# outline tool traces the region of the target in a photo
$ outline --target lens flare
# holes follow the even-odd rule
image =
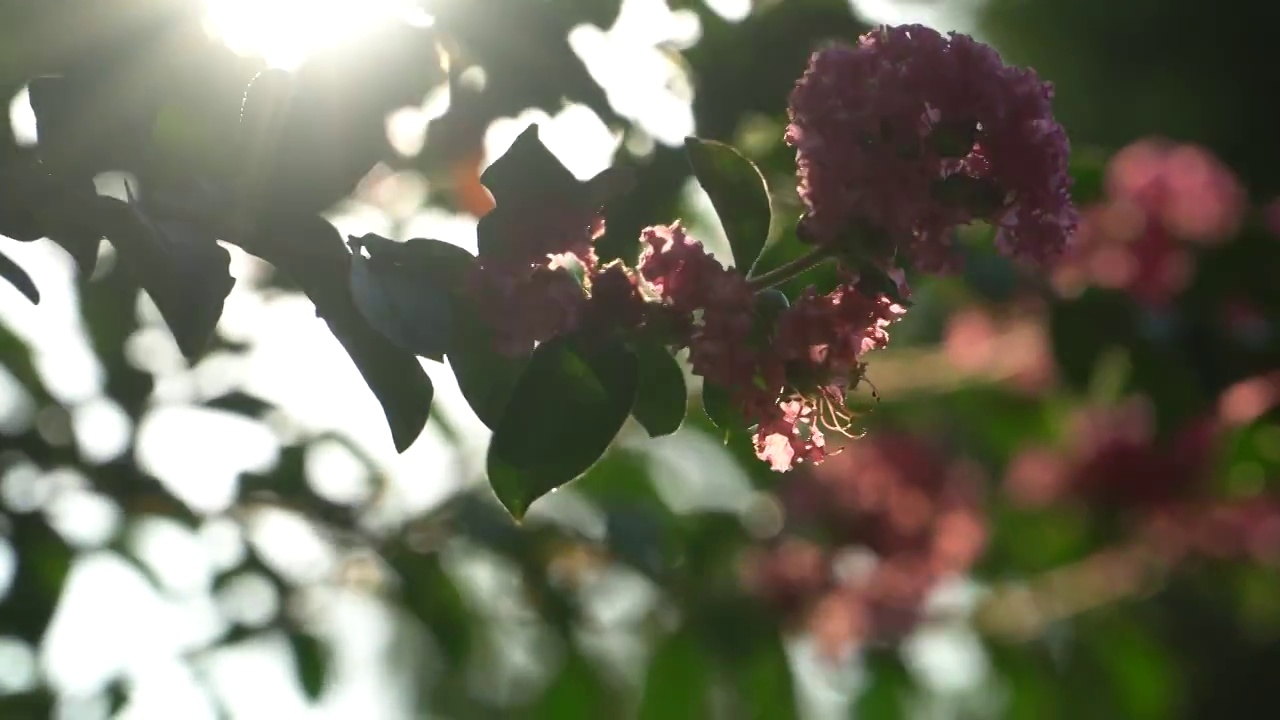
[[[211,34],[221,39],[230,49],[241,55],[262,57],[270,66],[293,70],[312,54],[372,31],[390,20],[400,19],[417,24],[430,23],[429,18],[406,0],[204,0],[206,8],[206,26]]]

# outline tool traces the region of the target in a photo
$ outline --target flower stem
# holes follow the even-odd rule
[[[798,258],[774,269],[754,277],[748,278],[749,285],[756,290],[761,290],[775,286],[794,278],[833,256],[831,252],[827,247],[819,246]]]

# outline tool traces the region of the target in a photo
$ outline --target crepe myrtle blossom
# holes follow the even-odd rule
[[[966,574],[986,546],[988,530],[981,502],[982,473],[971,462],[944,453],[921,436],[886,430],[849,444],[847,451],[820,466],[801,468],[779,492],[786,522],[780,537],[750,548],[743,556],[739,575],[746,590],[812,636],[825,656],[839,659],[859,645],[888,644],[901,640],[922,618],[927,598],[938,585]]]
[[[880,28],[847,45],[816,52],[792,93],[786,141],[796,148],[800,196],[806,208],[796,234],[814,247],[811,253],[752,277],[720,263],[677,222],[643,229],[637,266],[600,265],[592,244],[604,231],[603,201],[612,182],[608,177],[507,199],[506,191],[478,227],[478,304],[495,329],[500,350],[524,354],[541,342],[565,333],[644,333],[688,354],[693,372],[724,397],[724,410],[752,431],[756,454],[778,472],[831,455],[826,434],[855,434],[846,396],[866,379],[864,355],[889,343],[888,327],[905,313],[910,292],[902,269],[941,272],[954,267],[953,234],[958,226],[980,220],[995,225],[997,247],[1016,258],[1039,263],[1058,257],[1078,220],[1070,200],[1066,135],[1050,114],[1051,88],[1031,71],[1005,66],[994,50],[968,37],[909,25]],[[772,289],[831,257],[841,260],[836,287],[810,288],[791,300]]]
[[[1084,210],[1083,217],[1068,254],[1054,269],[1054,282],[1064,294],[1074,294],[1089,284],[1123,291],[1150,308],[1167,308],[1193,280],[1197,258],[1195,247],[1224,243],[1236,234],[1243,221],[1248,201],[1243,186],[1234,173],[1204,147],[1151,138],[1131,143],[1108,161],[1105,179],[1106,196],[1102,201]]]
[[[780,472],[790,469],[795,463],[821,461],[827,452],[823,430],[848,433],[851,421],[844,396],[864,378],[863,354],[888,344],[887,327],[905,311],[884,295],[868,293],[854,275],[826,295],[807,290],[794,304],[775,309],[744,277],[718,263],[679,223],[645,229],[643,234],[644,250],[638,267],[652,294],[675,315],[670,340],[675,347],[687,347],[694,372],[728,393],[731,406],[754,428],[756,454]]]
[[[920,24],[879,28],[862,36],[855,45],[837,45],[815,53],[791,95],[786,141],[796,149],[800,196],[807,210],[801,222],[802,237],[843,254],[851,252],[887,267],[908,259],[916,269],[937,272],[955,267],[953,238],[955,227],[980,219],[997,227],[996,246],[1011,256],[1040,264],[1060,255],[1078,220],[1069,196],[1068,140],[1051,113],[1052,88],[1031,70],[1006,66],[993,48],[955,32],[944,36]]]

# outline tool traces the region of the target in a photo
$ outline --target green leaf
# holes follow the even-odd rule
[[[582,474],[602,456],[631,412],[638,382],[636,355],[619,341],[607,340],[590,345],[567,336],[542,343],[533,354],[527,369],[520,379],[491,441],[487,463],[490,482],[497,497],[513,516],[521,519],[532,502]]]
[[[1064,716],[1064,710],[1058,696],[1063,690],[1056,681],[1052,667],[1041,646],[1028,644],[1008,644],[991,642],[987,644],[987,651],[997,675],[1007,689],[1008,695],[1003,716],[1009,720],[1056,720]]]
[[[532,123],[516,139],[507,151],[481,173],[480,181],[493,195],[497,206],[505,201],[516,202],[535,191],[541,194],[559,194],[570,193],[578,189],[579,182],[540,140],[538,126]]]
[[[458,306],[454,314],[452,335],[447,358],[463,396],[478,418],[492,430],[496,430],[506,410],[509,401],[529,363],[529,357],[511,357],[500,352],[495,348],[493,332],[484,320],[472,312],[470,306]]]
[[[460,247],[435,240],[417,238],[401,243],[368,233],[361,238],[351,238],[352,256],[351,291],[356,306],[371,325],[398,346],[421,356],[441,362],[450,342],[459,281],[474,267],[476,259]],[[361,250],[370,253],[367,259]]]
[[[4,254],[0,252],[0,277],[6,280],[34,304],[38,304],[40,299],[39,290],[24,270]]]
[[[851,719],[856,720],[900,720],[908,717],[907,704],[912,692],[913,682],[907,669],[894,651],[877,651],[866,655],[867,684],[852,705]]]
[[[154,301],[184,356],[192,360],[202,354],[213,334],[234,281],[229,272],[230,256],[211,232],[192,223],[153,217],[132,195],[127,203],[108,197],[97,197],[99,219],[106,234],[118,253],[124,266]]]
[[[79,72],[33,78],[28,85],[29,98],[39,133],[38,150],[42,163],[61,179],[88,180],[98,173],[114,170],[139,170],[149,138],[148,125],[153,110],[144,102],[104,112],[95,96],[102,91],[103,82],[100,76],[86,68]]]
[[[203,402],[204,407],[223,411],[253,418],[260,418],[266,415],[276,407],[272,403],[253,394],[240,390],[233,390]]]
[[[295,669],[300,685],[308,699],[315,701],[323,690],[328,676],[330,659],[324,643],[313,635],[302,632],[292,632],[287,635],[294,655]]]
[[[515,141],[505,154],[493,162],[481,175],[480,181],[492,194],[496,208],[481,219],[477,227],[478,254],[483,258],[526,257],[528,253],[521,246],[528,242],[530,224],[545,223],[547,216],[584,220],[602,208],[606,202],[630,189],[633,179],[630,171],[624,168],[608,168],[586,182],[578,181],[540,140],[537,125],[530,125]]]
[[[754,651],[745,661],[736,667],[738,692],[746,712],[745,718],[753,720],[794,720],[800,716],[791,668],[780,634],[772,631],[766,635],[762,633]]]
[[[696,178],[709,197],[718,215],[733,252],[736,267],[745,275],[754,267],[769,236],[772,214],[766,181],[756,166],[731,146],[714,141],[690,137],[685,140],[686,156]]]
[[[596,667],[577,651],[571,651],[559,673],[531,709],[530,717],[534,720],[594,720],[609,716],[610,704],[607,688],[603,682]]]
[[[42,689],[38,689],[16,694],[0,695],[0,717],[9,718],[16,720],[34,720],[45,718],[55,717],[55,697],[52,692]]]
[[[1088,627],[1082,640],[1112,684],[1117,704],[1123,709],[1123,717],[1138,720],[1153,720],[1177,716],[1184,686],[1168,648],[1139,618],[1116,615],[1100,618],[1096,626]]]
[[[338,231],[322,218],[311,216],[281,221],[266,228],[245,243],[245,249],[275,265],[297,283],[316,306],[316,311],[342,345],[383,408],[397,449],[402,453],[419,437],[428,420],[434,389],[420,362],[413,354],[394,345],[368,323],[355,305],[350,291],[351,257]]]
[[[429,629],[444,656],[452,666],[460,666],[465,662],[471,646],[475,618],[453,579],[442,565],[438,553],[416,553],[400,545],[388,556],[388,562],[401,578],[402,605],[406,611],[419,620]]]
[[[8,586],[8,592],[0,598],[0,636],[13,635],[37,647],[58,606],[64,583],[73,562],[72,550],[39,514],[14,514],[9,516],[7,539],[12,547],[18,551],[15,567]]]
[[[702,720],[710,715],[709,703],[712,678],[710,663],[703,649],[692,632],[683,630],[664,639],[650,661],[637,720]]]
[[[728,431],[741,429],[742,421],[739,412],[735,410],[727,390],[715,384],[704,381],[702,389],[702,406],[707,417],[714,423],[717,428]]]
[[[639,374],[635,404],[632,413],[652,437],[668,435],[678,430],[685,416],[688,403],[688,395],[683,372],[670,351],[660,343],[646,338],[632,344],[637,357]]]

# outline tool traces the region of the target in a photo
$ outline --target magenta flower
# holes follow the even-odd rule
[[[1248,198],[1239,180],[1219,159],[1200,146],[1175,144],[1158,138],[1138,141],[1122,149],[1107,163],[1105,201],[1086,210],[1067,258],[1055,268],[1057,285],[1069,293],[1086,283],[1123,290],[1150,307],[1165,307],[1178,297],[1194,277],[1196,261],[1191,245],[1221,243],[1235,234],[1241,225]]]
[[[1222,241],[1230,237],[1239,229],[1247,202],[1245,190],[1235,174],[1205,148],[1196,145],[1178,144],[1157,138],[1135,142],[1117,153],[1108,164],[1106,180],[1108,195],[1113,201],[1128,202],[1138,206],[1153,220],[1179,239],[1204,242]]]
[[[582,286],[568,271],[543,266],[503,272],[493,268],[477,268],[471,279],[471,291],[479,312],[493,331],[495,350],[514,357],[529,353],[535,344],[568,332],[577,327],[587,303],[587,297]]]
[[[801,469],[783,489],[781,500],[786,512],[786,530],[778,541],[747,554],[744,571],[746,589],[809,632],[827,657],[840,658],[861,644],[895,642],[912,630],[920,619],[926,598],[941,581],[966,574],[985,548],[988,531],[980,500],[980,478],[969,463],[941,454],[920,436],[882,432],[849,444],[846,450],[819,467]],[[826,543],[819,547],[800,537],[821,537]]]
[[[938,272],[954,265],[953,230],[960,225],[982,219],[997,226],[997,247],[1015,257],[1040,263],[1059,256],[1077,222],[1069,196],[1067,135],[1050,114],[1051,85],[1041,82],[1033,71],[1006,67],[992,48],[961,34],[943,35],[919,25],[880,28],[863,36],[856,46],[837,46],[816,53],[792,94],[785,141],[797,149],[799,193],[807,208],[801,227],[812,242],[846,248],[849,242],[857,243],[859,252],[889,268],[904,254],[917,268]]]
[[[881,294],[865,293],[854,277],[824,296],[811,291],[776,316],[758,313],[756,292],[742,276],[721,265],[678,224],[645,229],[639,272],[668,314],[666,323],[673,346],[690,348],[689,360],[695,373],[727,392],[731,404],[753,429],[756,454],[776,471],[785,471],[800,463],[818,463],[827,455],[824,430],[848,433],[852,419],[845,405],[845,395],[863,378],[862,354],[888,344],[887,326],[906,311]]]

